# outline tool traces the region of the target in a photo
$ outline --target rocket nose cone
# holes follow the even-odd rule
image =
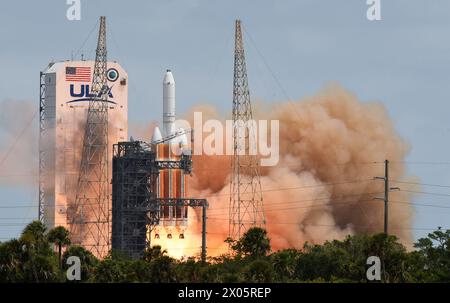
[[[165,74],[163,81],[164,86],[165,85],[168,84],[173,84],[175,83],[174,78],[170,69],[168,69]]]

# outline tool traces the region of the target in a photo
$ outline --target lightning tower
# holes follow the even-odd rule
[[[85,129],[81,162],[76,196],[75,201],[68,211],[68,220],[73,242],[84,246],[98,257],[104,257],[108,253],[110,244],[110,206],[108,172],[108,97],[109,89],[107,85],[107,61],[106,38],[106,26],[105,17],[101,16],[99,32],[91,91],[94,96],[89,102],[86,124]]]
[[[248,83],[243,43],[240,20],[235,20],[235,43],[234,66],[233,101],[233,108],[232,112],[233,124],[233,142],[232,173],[230,183],[229,229],[229,237],[236,240],[250,227],[264,227],[265,221],[261,188],[259,166],[259,159],[256,153],[256,125],[253,119]]]

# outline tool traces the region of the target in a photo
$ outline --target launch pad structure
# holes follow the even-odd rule
[[[202,207],[202,248],[201,257],[202,261],[206,261],[206,210],[208,204],[206,199],[179,198],[159,198],[157,194],[157,187],[160,170],[167,169],[180,169],[186,174],[190,174],[192,167],[191,154],[183,154],[179,160],[157,160],[156,144],[150,144],[140,141],[128,141],[115,144],[113,150],[112,203],[112,249],[123,253],[133,258],[141,258],[144,252],[151,244],[151,233],[155,226],[160,224],[160,216],[164,208],[173,207]]]
[[[166,70],[163,81],[163,103],[162,128],[155,126],[151,142],[127,140],[127,74],[117,63],[107,61],[105,17],[101,16],[95,62],[71,61],[52,63],[40,77],[39,199],[38,217],[49,228],[62,225],[70,230],[72,243],[82,245],[100,258],[107,256],[111,249],[120,251],[133,258],[139,258],[151,244],[158,244],[178,233],[179,239],[183,239],[188,225],[188,207],[202,208],[202,261],[206,261],[206,218],[207,200],[187,197],[189,181],[186,177],[192,173],[192,154],[186,134],[193,131],[176,128],[175,80],[170,69]],[[236,240],[249,228],[255,226],[263,227],[265,223],[258,157],[247,153],[241,155],[241,151],[248,151],[249,138],[255,135],[253,128],[243,132],[241,122],[252,120],[252,114],[240,20],[236,20],[233,96],[233,152],[230,185],[229,218],[229,236]],[[81,143],[75,130],[77,126],[85,134]],[[112,185],[109,178],[112,174]]]

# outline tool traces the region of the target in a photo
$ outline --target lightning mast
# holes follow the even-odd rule
[[[263,200],[261,190],[259,163],[259,159],[256,153],[256,124],[252,116],[252,108],[250,99],[243,43],[240,20],[235,20],[235,43],[234,66],[233,103],[232,117],[233,121],[233,143],[232,172],[230,184],[229,227],[229,237],[235,240],[239,239],[245,231],[251,227],[264,227],[265,223],[265,219],[263,211]]]
[[[98,41],[92,83],[92,94],[96,96],[89,101],[84,137],[82,155],[75,203],[69,212],[69,228],[71,232],[73,242],[84,246],[98,257],[104,257],[109,252],[110,240],[110,205],[108,171],[108,97],[109,89],[107,85],[107,75],[106,24],[104,15],[100,20]]]

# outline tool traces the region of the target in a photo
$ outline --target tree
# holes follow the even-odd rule
[[[403,245],[397,242],[399,240],[394,236],[389,236],[383,233],[371,236],[367,235],[363,235],[349,236],[342,241],[335,240],[326,242],[322,245],[312,245],[307,242],[297,260],[296,275],[299,280],[314,281],[321,278],[325,281],[336,282],[350,281],[359,282],[365,282],[366,278],[365,272],[367,258],[371,256],[377,256],[381,259],[382,282],[403,282],[407,280],[406,263],[408,259],[408,255]]]
[[[246,233],[234,244],[232,245],[232,249],[236,251],[240,255],[249,256],[252,258],[260,258],[266,256],[271,249],[270,244],[270,240],[267,236],[267,230],[257,227],[253,227],[248,229]]]
[[[124,260],[116,260],[108,258],[98,263],[93,272],[92,279],[94,282],[107,283],[112,283],[127,282],[127,275],[125,271],[126,269],[124,265]]]
[[[179,262],[176,264],[177,274],[179,281],[180,282],[185,283],[200,282],[201,276],[201,272],[204,265],[202,262],[197,262],[195,258],[192,257],[182,262]]]
[[[275,274],[273,269],[272,264],[265,260],[255,260],[247,266],[244,270],[243,274],[244,282],[267,283],[273,282]]]
[[[161,256],[152,260],[150,264],[151,278],[151,282],[156,283],[163,283],[176,282],[176,274],[175,267],[176,265],[171,257],[167,256]]]
[[[22,267],[23,257],[22,243],[16,239],[11,240],[0,244],[0,282],[21,282],[24,280]]]
[[[428,238],[420,238],[414,246],[418,251],[414,253],[414,258],[410,259],[410,263],[412,276],[415,281],[434,282],[450,282],[450,230],[443,231],[440,227],[438,230],[428,234]]]
[[[41,221],[33,221],[25,227],[19,240],[22,245],[22,249],[24,253],[22,263],[24,274],[23,278],[27,281],[41,282],[42,281],[56,281],[58,277],[57,262],[53,252],[50,248],[50,246],[45,236],[46,227]]]
[[[48,241],[57,245],[58,249],[58,256],[59,266],[61,270],[62,268],[62,247],[68,245],[70,245],[69,232],[67,229],[61,226],[57,226],[48,232],[47,237]]]
[[[295,279],[295,273],[299,252],[295,249],[286,249],[277,252],[270,255],[270,259],[276,274],[277,280],[280,282],[286,282]]]
[[[67,265],[67,259],[71,256],[76,256],[80,258],[81,268],[81,281],[89,281],[92,277],[95,267],[98,265],[99,261],[91,252],[87,250],[83,247],[78,245],[72,245],[65,251],[62,257],[62,267],[64,271],[68,269],[69,265]]]
[[[163,250],[161,246],[160,245],[156,245],[146,249],[143,255],[143,259],[150,262],[151,261],[155,259],[163,256],[167,254],[167,250]]]

